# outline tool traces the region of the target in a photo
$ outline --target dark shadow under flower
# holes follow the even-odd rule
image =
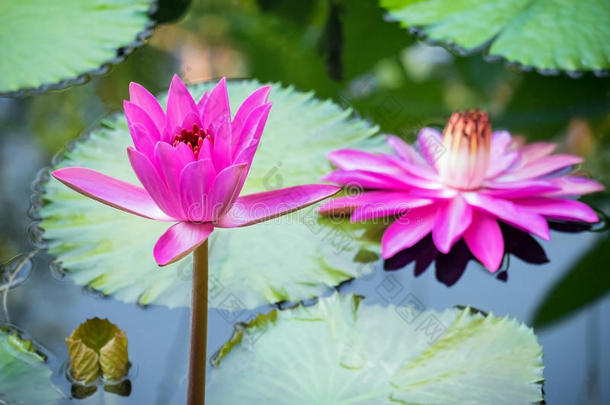
[[[435,246],[430,234],[411,247],[403,250],[384,262],[384,270],[389,271],[395,271],[403,268],[411,263],[415,263],[414,273],[416,277],[422,274],[434,263],[437,280],[449,287],[455,284],[461,278],[470,260],[477,261],[463,240],[456,243],[448,253],[441,253]],[[501,223],[501,229],[505,245],[505,257],[511,254],[524,261],[531,264],[541,264],[548,263],[549,259],[541,245],[528,233]],[[588,230],[587,224],[572,223],[569,232],[574,232]],[[497,273],[497,278],[502,281],[508,281],[508,266]],[[558,223],[555,229],[562,230],[567,225]]]

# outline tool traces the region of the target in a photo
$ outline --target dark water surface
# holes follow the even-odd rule
[[[95,124],[96,120],[121,107],[129,81],[138,81],[154,92],[164,89],[175,71],[191,82],[219,77],[249,77],[292,84],[302,90],[314,90],[317,95],[354,108],[360,116],[374,121],[385,131],[397,133],[411,140],[421,125],[440,125],[453,109],[478,107],[489,110],[493,124],[524,136],[528,141],[547,139],[562,143],[562,150],[585,156],[588,162],[582,167],[608,186],[610,161],[610,80],[586,76],[576,80],[564,76],[548,77],[515,71],[502,65],[484,62],[479,54],[459,59],[443,49],[420,44],[395,25],[384,21],[374,2],[346,2],[339,18],[331,18],[326,0],[289,8],[283,1],[233,2],[197,1],[180,21],[160,26],[150,42],[106,76],[65,91],[16,100],[0,99],[0,260],[33,250],[27,233],[30,186],[36,174],[64,144]],[[50,352],[55,382],[68,394],[71,388],[63,375],[68,354],[64,340],[78,324],[90,317],[107,317],[127,332],[132,368],[130,372],[132,391],[128,398],[100,391],[83,402],[95,404],[184,404],[188,340],[188,310],[153,306],[144,308],[99,296],[53,274],[49,267],[50,257],[42,253],[34,257],[34,266],[27,280],[8,294],[9,319]],[[434,265],[415,278],[412,264],[398,271],[383,271],[383,264],[377,261],[373,275],[347,283],[339,290],[364,295],[367,303],[400,304],[409,296],[418,299],[426,308],[440,310],[456,305],[469,305],[500,316],[509,315],[532,326],[535,312],[553,288],[604,233],[553,233],[551,242],[540,241],[550,262],[543,265],[528,264],[512,256],[506,282],[500,281],[472,261],[460,279],[450,288],[436,280]],[[610,296],[606,295],[536,333],[543,347],[546,400],[550,404],[610,404]],[[212,309],[209,316],[208,354],[213,354],[232,334],[234,318]],[[603,193],[590,200],[607,211],[608,193]],[[330,34],[328,24],[338,24],[344,35],[338,39]],[[603,261],[596,263],[598,273],[610,272],[610,265]]]

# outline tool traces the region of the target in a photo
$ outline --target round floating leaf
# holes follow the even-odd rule
[[[152,33],[152,24],[148,15],[155,0],[113,0],[93,1],[71,0],[20,0],[0,2],[0,61],[0,95],[25,90],[43,91],[65,87],[72,83],[83,82],[92,74],[100,74],[106,71],[109,64],[119,62],[146,38]]]
[[[262,402],[280,405],[390,404],[517,404],[538,403],[543,400],[540,383],[542,379],[541,348],[532,330],[514,320],[476,313],[470,309],[453,309],[440,312],[424,309],[415,297],[408,301],[417,306],[368,306],[353,295],[335,295],[321,299],[313,306],[281,311],[275,310],[266,315],[260,315],[247,325],[239,327],[233,337],[216,355],[216,367],[206,388],[208,402],[220,405]]]
[[[584,71],[594,71],[600,73],[610,68],[610,3],[606,0],[592,0],[584,2],[577,0],[423,0],[381,0],[381,4],[389,10],[391,16],[407,27],[414,29],[432,40],[450,44],[466,54],[487,47],[489,56],[503,58],[509,62],[534,67],[545,74],[559,70],[565,70],[569,72]]]
[[[52,371],[46,365],[45,357],[35,350],[31,341],[21,338],[18,333],[7,327],[0,327],[0,403],[27,405],[46,405],[55,404],[63,395],[51,382]]]
[[[295,301],[317,296],[326,289],[363,273],[363,268],[352,263],[362,245],[351,238],[368,238],[363,227],[340,223],[324,226],[331,220],[319,218],[313,207],[288,216],[246,228],[214,230],[210,240],[210,305],[236,310],[282,301]],[[148,220],[113,209],[74,192],[52,178],[45,183],[44,204],[39,213],[50,253],[56,256],[68,277],[80,285],[86,285],[124,301],[145,304],[162,304],[172,307],[189,305],[192,264],[190,257],[163,269],[156,266],[151,251],[156,240],[167,228],[168,224]],[[339,147],[379,144],[382,137],[367,138],[377,130],[330,102],[320,102],[313,95],[274,85],[270,96],[273,106],[243,194],[302,184],[315,183],[331,168],[325,154]],[[87,167],[138,185],[124,150],[131,142],[123,114],[118,114],[107,120],[87,138],[77,143],[57,167],[74,166]],[[234,81],[227,84],[233,111],[253,91],[262,85],[254,81]],[[190,88],[196,98],[215,83],[205,83]]]

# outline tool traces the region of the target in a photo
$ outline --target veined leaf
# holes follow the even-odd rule
[[[542,376],[541,349],[532,330],[514,320],[476,313],[469,309],[452,309],[439,312],[412,306],[370,306],[355,296],[337,294],[321,299],[313,306],[272,312],[258,317],[244,327],[238,328],[235,335],[216,355],[216,365],[206,389],[208,401],[217,405],[262,402],[280,405],[398,404],[515,404],[538,403],[542,400],[541,386]]]
[[[119,62],[152,33],[152,24],[148,14],[155,0],[115,0],[93,1],[69,0],[20,0],[0,2],[0,85],[0,94],[23,94],[24,89],[27,92],[62,88],[74,83],[83,83],[92,74],[101,74],[106,72],[110,64]]]
[[[381,0],[381,4],[390,11],[390,16],[400,22],[406,27],[414,29],[432,40],[450,44],[466,54],[486,47],[489,56],[502,58],[509,62],[536,68],[546,74],[563,69],[569,72],[584,71],[606,72],[610,67],[610,3],[605,0],[591,0],[586,2],[572,0]]]

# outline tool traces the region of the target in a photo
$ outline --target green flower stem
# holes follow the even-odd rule
[[[207,331],[208,293],[208,241],[207,240],[194,251],[193,270],[192,299],[191,308],[191,329],[190,342],[189,375],[187,397],[187,405],[205,405],[205,399],[206,362]]]

